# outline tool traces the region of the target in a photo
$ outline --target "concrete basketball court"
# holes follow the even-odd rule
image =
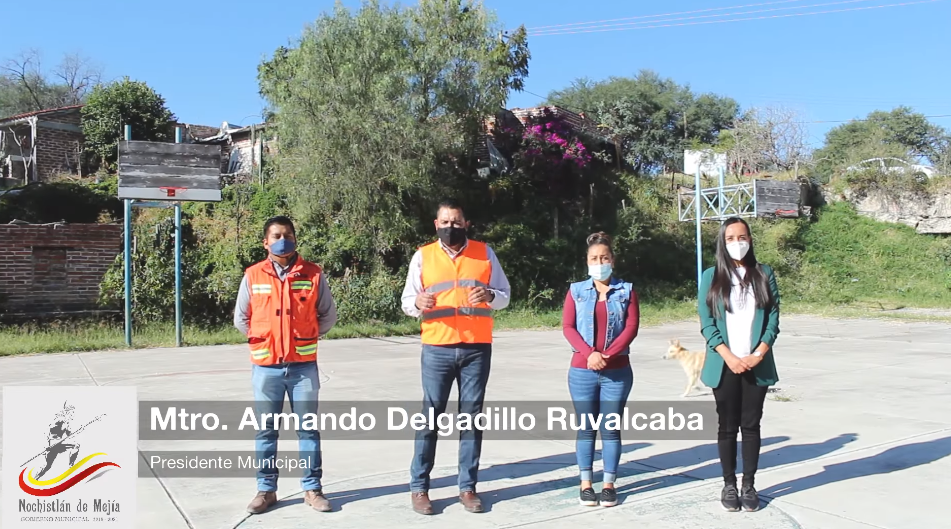
[[[719,507],[720,473],[715,442],[626,440],[618,481],[620,505],[610,508],[579,506],[573,441],[490,441],[483,446],[479,490],[488,512],[467,514],[455,497],[456,437],[439,442],[431,496],[437,514],[425,518],[411,511],[407,481],[412,441],[323,442],[324,490],[334,504],[334,513],[317,513],[304,506],[297,478],[281,478],[278,507],[262,515],[248,516],[244,510],[255,492],[255,479],[138,479],[138,529],[445,527],[543,527],[547,529],[600,525],[662,528],[881,528],[934,527],[944,524],[951,466],[951,355],[947,352],[951,330],[949,324],[821,319],[784,315],[776,351],[780,382],[768,398],[763,421],[763,445],[757,484],[765,506],[757,513],[727,513]],[[244,346],[219,346],[0,358],[0,385],[136,385],[140,400],[251,400],[250,365]],[[321,387],[321,400],[418,400],[420,396],[418,338],[331,340],[320,344],[319,365],[328,378]],[[569,351],[560,331],[498,332],[486,400],[568,400],[566,377]],[[661,359],[669,338],[678,337],[691,350],[702,345],[695,321],[643,329],[632,347],[635,382],[630,400],[680,400],[686,379],[678,363]],[[140,442],[140,450],[209,448],[209,442]],[[296,450],[296,436],[282,434],[281,450]],[[253,450],[252,443],[229,441],[229,450]],[[708,391],[690,399],[713,399]],[[596,479],[600,479],[600,457],[595,461]]]

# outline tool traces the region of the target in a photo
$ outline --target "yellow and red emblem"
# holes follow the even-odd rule
[[[105,453],[94,453],[82,459],[58,476],[47,480],[38,480],[33,477],[33,469],[22,469],[19,478],[19,485],[22,490],[30,495],[44,497],[56,495],[66,491],[101,469],[108,467],[120,467],[116,463],[108,461],[87,465],[95,456],[105,456]],[[26,474],[26,481],[23,479]]]

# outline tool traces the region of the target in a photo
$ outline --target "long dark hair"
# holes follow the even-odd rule
[[[752,286],[757,308],[765,308],[773,302],[770,290],[766,276],[756,259],[754,249],[751,232],[748,223],[741,218],[733,217],[726,220],[721,226],[717,240],[716,249],[716,264],[712,284],[707,296],[706,302],[711,311],[718,317],[722,317],[719,309],[721,302],[727,312],[732,312],[732,306],[730,300],[730,294],[732,287],[732,277],[737,274],[737,268],[726,247],[725,234],[728,227],[739,222],[745,227],[750,238],[750,247],[742,261],[747,272],[740,282],[740,286],[744,288]]]

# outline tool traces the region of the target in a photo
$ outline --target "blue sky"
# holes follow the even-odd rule
[[[632,75],[646,67],[699,91],[733,96],[743,106],[781,105],[798,110],[806,121],[833,121],[864,117],[870,111],[905,104],[927,115],[951,115],[951,71],[948,67],[951,0],[801,0],[685,0],[625,1],[485,0],[507,27],[536,27],[655,15],[668,16],[640,19],[636,23],[681,18],[653,28],[539,36],[530,38],[532,58],[526,92],[513,94],[509,107],[534,106],[551,90],[564,87],[574,79]],[[63,52],[79,52],[102,64],[107,78],[129,77],[147,82],[166,98],[169,107],[182,122],[212,125],[226,121],[243,125],[258,121],[263,104],[257,92],[256,66],[279,46],[289,44],[309,22],[334,5],[330,0],[286,0],[269,8],[267,2],[212,2],[169,0],[160,3],[110,0],[65,1],[35,0],[31,2],[5,2],[0,58],[9,58],[28,46],[41,50],[48,66],[58,61]],[[910,5],[803,16],[696,25],[677,24],[862,8],[901,3]],[[816,145],[833,123],[809,124],[810,141]],[[934,122],[951,130],[951,118],[934,118]],[[688,12],[732,7],[718,11]]]

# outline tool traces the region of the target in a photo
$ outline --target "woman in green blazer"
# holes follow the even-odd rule
[[[778,381],[772,348],[779,332],[779,293],[772,267],[756,262],[749,225],[740,218],[729,218],[721,227],[716,246],[716,265],[704,271],[700,287],[698,309],[702,334],[707,342],[706,356],[701,375],[702,382],[713,390],[719,420],[718,447],[725,485],[721,493],[721,502],[728,511],[756,511],[759,507],[759,499],[753,483],[761,447],[760,425],[767,389]],[[740,492],[736,486],[737,432],[742,432],[743,448],[743,478]]]

